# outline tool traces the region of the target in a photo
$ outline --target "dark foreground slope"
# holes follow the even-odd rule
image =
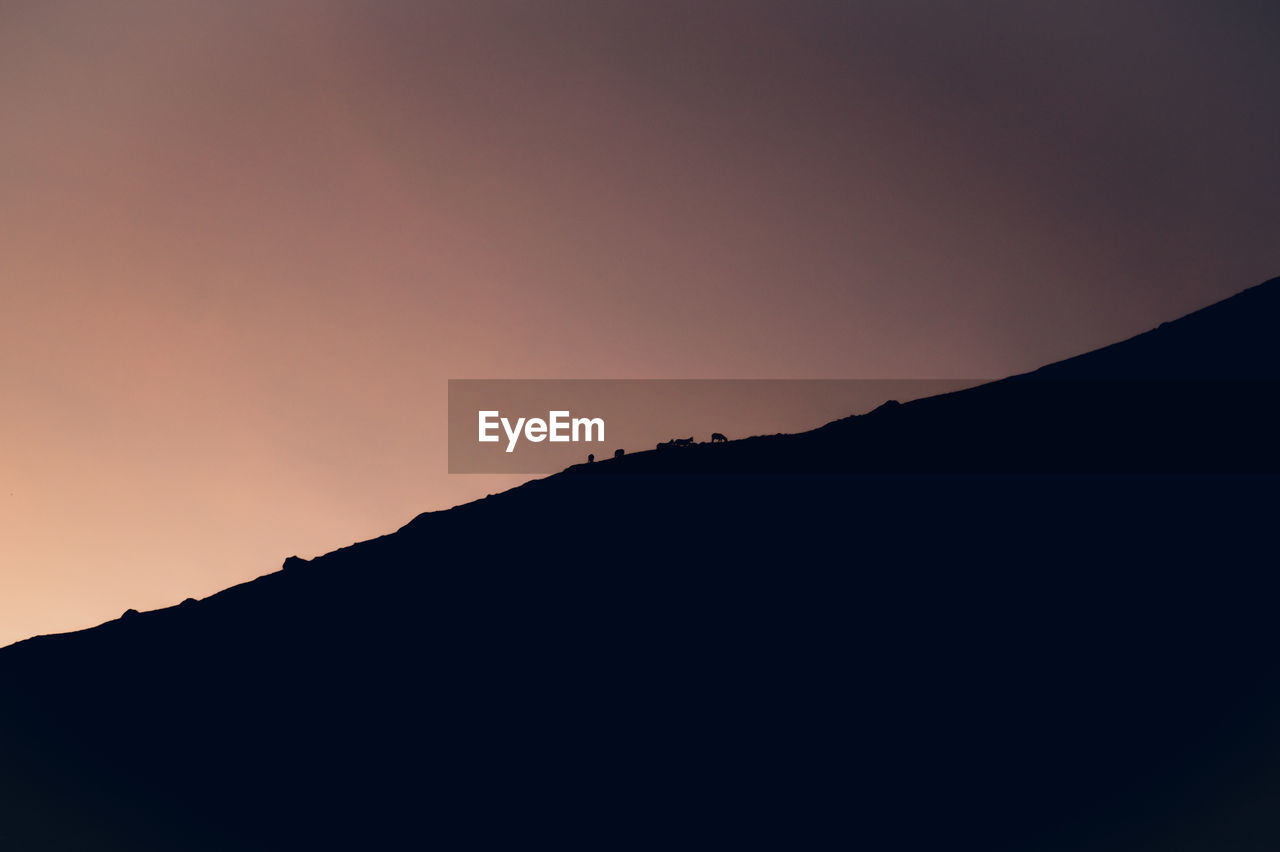
[[[1274,847],[1280,834],[1280,684],[1273,524],[1277,501],[1273,467],[1276,337],[1278,281],[1143,336],[1027,376],[835,423],[810,433],[634,456],[572,470],[463,507],[420,516],[397,533],[320,557],[183,607],[130,616],[81,633],[38,638],[0,651],[0,846],[17,849],[402,848],[737,846],[747,841],[791,848],[1220,849]]]

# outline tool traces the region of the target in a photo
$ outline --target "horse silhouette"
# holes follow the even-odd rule
[[[692,436],[686,439],[673,439],[674,446],[689,446],[693,445],[694,441],[694,437]]]
[[[718,432],[713,432],[711,436],[711,443],[724,442],[728,441],[727,437],[723,434]]]

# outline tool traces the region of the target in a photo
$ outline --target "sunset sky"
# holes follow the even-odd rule
[[[1001,376],[1116,341],[1280,274],[1280,5],[1267,2],[746,2],[217,0],[0,1],[0,644],[196,598],[273,570],[291,553],[307,557],[393,530],[421,511],[447,507],[517,483],[520,476],[448,476],[445,409],[448,378],[920,378]]]

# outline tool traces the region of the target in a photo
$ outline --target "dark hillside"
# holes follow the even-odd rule
[[[421,515],[393,534],[303,562],[197,602],[127,617],[78,633],[38,638],[0,650],[0,845],[7,849],[459,848],[675,846],[999,850],[1256,848],[1280,843],[1280,674],[1274,562],[1275,467],[1276,365],[1279,279],[1145,335],[1014,379],[843,420],[811,432],[633,455],[571,470],[452,510]]]

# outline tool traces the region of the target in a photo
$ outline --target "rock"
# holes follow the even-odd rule
[[[884,414],[897,408],[902,404],[896,400],[888,400],[867,414],[869,415]]]

